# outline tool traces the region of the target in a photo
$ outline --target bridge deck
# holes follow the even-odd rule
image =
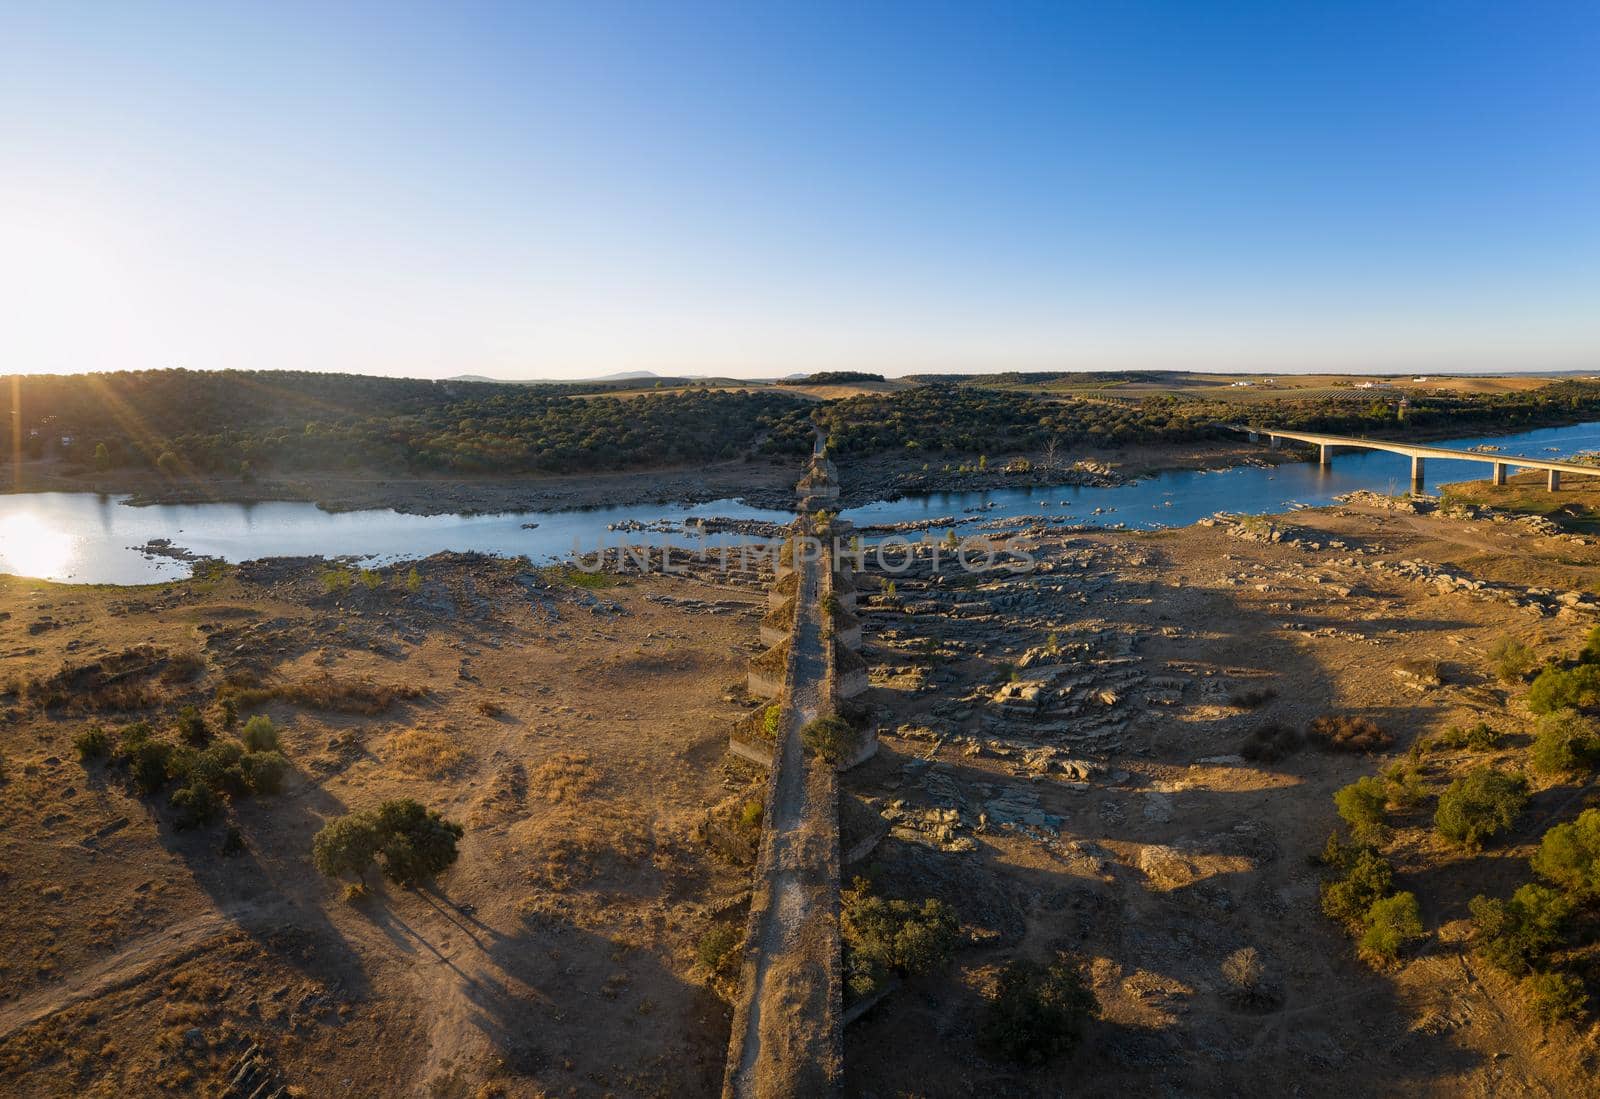
[[[1567,461],[1553,460],[1504,453],[1454,449],[1364,438],[1290,431],[1272,428],[1229,424],[1224,427],[1243,433],[1290,440],[1315,445],[1386,451],[1413,457],[1468,461],[1581,475],[1600,476],[1600,467]]]

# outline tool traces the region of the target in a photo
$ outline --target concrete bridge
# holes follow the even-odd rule
[[[1224,428],[1246,434],[1253,443],[1266,436],[1272,449],[1277,449],[1283,440],[1317,446],[1321,465],[1329,466],[1336,449],[1357,449],[1385,451],[1410,457],[1412,461],[1411,479],[1413,491],[1421,491],[1424,481],[1426,459],[1469,461],[1492,465],[1492,483],[1504,486],[1509,468],[1542,470],[1546,472],[1548,491],[1558,491],[1563,473],[1585,476],[1600,476],[1600,467],[1567,461],[1541,459],[1502,453],[1434,447],[1392,441],[1292,431],[1247,425],[1223,424]]]

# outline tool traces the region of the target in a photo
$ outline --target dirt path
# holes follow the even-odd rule
[[[0,1006],[0,1041],[33,1024],[87,1000],[94,999],[145,980],[158,968],[169,967],[207,949],[215,939],[233,928],[246,916],[264,913],[264,907],[251,904],[228,911],[209,912],[192,920],[134,940],[113,955],[81,970],[62,983],[41,988],[19,1000]]]

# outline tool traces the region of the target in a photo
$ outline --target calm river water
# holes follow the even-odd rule
[[[235,561],[286,555],[354,556],[376,563],[457,549],[554,561],[578,547],[590,554],[599,546],[646,541],[698,545],[694,535],[610,531],[612,524],[718,516],[787,522],[790,513],[749,507],[733,499],[692,506],[642,505],[575,511],[469,516],[417,516],[382,510],[329,514],[308,503],[213,504],[128,507],[117,498],[88,493],[0,495],[0,572],[72,582],[131,584],[156,582],[188,576],[188,563],[139,552],[152,539],[167,539],[192,553]],[[1298,504],[1319,505],[1351,490],[1402,491],[1409,486],[1409,459],[1379,451],[1339,453],[1330,471],[1313,463],[1166,473],[1118,488],[1062,487],[931,494],[846,509],[844,517],[859,525],[953,517],[1037,515],[1142,529],[1186,525],[1216,512],[1274,513]],[[1480,436],[1433,444],[1462,448],[1491,443],[1510,455],[1552,458],[1600,448],[1600,422],[1501,436]],[[1426,472],[1429,489],[1450,481],[1486,478],[1489,467],[1477,463],[1429,460]],[[710,545],[747,541],[734,535],[711,535]]]

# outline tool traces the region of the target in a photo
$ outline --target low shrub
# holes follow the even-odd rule
[[[832,764],[837,765],[854,755],[859,749],[861,741],[860,733],[848,722],[837,716],[814,718],[801,729],[801,740],[805,747]]]
[[[211,741],[211,732],[204,718],[194,705],[182,707],[177,717],[176,728],[180,740],[184,743],[197,748],[206,746]]]
[[[1254,762],[1277,762],[1299,750],[1303,744],[1303,738],[1297,730],[1277,722],[1270,722],[1254,729],[1239,750],[1239,754],[1245,759]]]
[[[733,925],[719,924],[707,931],[700,939],[696,947],[696,955],[701,964],[710,972],[719,976],[730,976],[739,957],[742,935]]]
[[[998,984],[979,1021],[978,1036],[980,1046],[990,1056],[1034,1066],[1077,1047],[1089,1022],[1099,1011],[1095,998],[1074,967],[1064,959],[1059,959],[1047,967],[1021,960],[1010,962],[1000,973]]]
[[[1381,776],[1387,801],[1392,806],[1402,809],[1411,809],[1421,804],[1425,796],[1421,767],[1414,762],[1402,761],[1394,764],[1385,769]]]
[[[99,725],[95,724],[87,727],[74,738],[74,744],[81,761],[86,763],[92,760],[105,758],[111,754],[113,747],[113,737]]]
[[[1230,706],[1241,709],[1255,709],[1276,698],[1277,692],[1271,688],[1254,688],[1250,689],[1238,689],[1228,694],[1227,701]]]
[[[242,833],[236,825],[230,825],[227,829],[219,852],[225,857],[233,857],[245,853],[246,845]]]
[[[1393,886],[1393,867],[1377,852],[1366,845],[1341,849],[1336,866],[1343,877],[1323,883],[1321,890],[1321,905],[1326,916],[1353,924],[1362,924],[1375,903],[1391,893]]]
[[[1409,942],[1422,938],[1425,933],[1421,922],[1419,905],[1414,894],[1410,892],[1400,892],[1374,902],[1366,914],[1364,921],[1366,929],[1359,940],[1360,951],[1369,959],[1390,962],[1396,959],[1401,948]]]
[[[1489,647],[1488,656],[1496,675],[1502,682],[1510,684],[1523,681],[1536,665],[1537,661],[1532,649],[1520,641],[1509,638],[1501,638]]]
[[[1530,752],[1530,762],[1535,771],[1545,774],[1572,775],[1587,771],[1600,757],[1600,734],[1594,721],[1570,707],[1545,714],[1539,718],[1535,737]]]
[[[203,656],[193,651],[171,654],[167,659],[166,664],[161,673],[161,678],[165,683],[174,684],[188,682],[196,678],[205,670],[206,662]]]
[[[1357,840],[1368,843],[1380,843],[1386,835],[1385,815],[1388,796],[1385,782],[1373,777],[1363,777],[1337,791],[1333,797],[1338,814],[1346,823]]]
[[[1394,739],[1370,719],[1351,715],[1329,715],[1312,720],[1308,728],[1308,735],[1312,740],[1328,750],[1356,752],[1372,752],[1388,748]]]
[[[427,778],[440,778],[456,770],[467,759],[467,754],[453,737],[439,730],[427,729],[411,729],[399,734],[390,742],[388,756],[397,767],[409,774]]]
[[[1525,981],[1530,1004],[1546,1026],[1565,1020],[1581,1019],[1586,1013],[1588,997],[1584,982],[1575,975],[1559,971],[1534,974]]]
[[[747,830],[756,831],[760,830],[764,812],[762,802],[753,799],[744,803],[740,810],[738,819],[741,826]]]
[[[284,699],[319,710],[349,713],[371,716],[387,711],[396,701],[417,699],[426,696],[428,688],[413,684],[382,684],[367,678],[342,678],[325,674],[279,688],[276,693]]]
[[[1501,734],[1485,722],[1481,721],[1471,726],[1453,726],[1444,733],[1438,734],[1431,739],[1429,747],[1439,749],[1486,751],[1500,747]]]
[[[171,795],[170,804],[177,814],[174,823],[179,830],[199,827],[213,820],[221,812],[221,804],[213,790],[202,781],[195,780],[177,790]]]
[[[1481,847],[1483,841],[1510,828],[1528,801],[1527,782],[1522,776],[1506,774],[1484,766],[1456,780],[1440,796],[1434,819],[1436,829],[1444,838],[1471,849]]]
[[[1600,708],[1600,664],[1582,664],[1566,670],[1555,666],[1546,667],[1534,680],[1529,690],[1528,708],[1535,714],[1545,714],[1565,709],[1592,711]]]
[[[280,739],[278,731],[270,718],[265,715],[257,715],[247,721],[241,733],[241,740],[247,750],[253,752],[274,752],[280,750]]]

